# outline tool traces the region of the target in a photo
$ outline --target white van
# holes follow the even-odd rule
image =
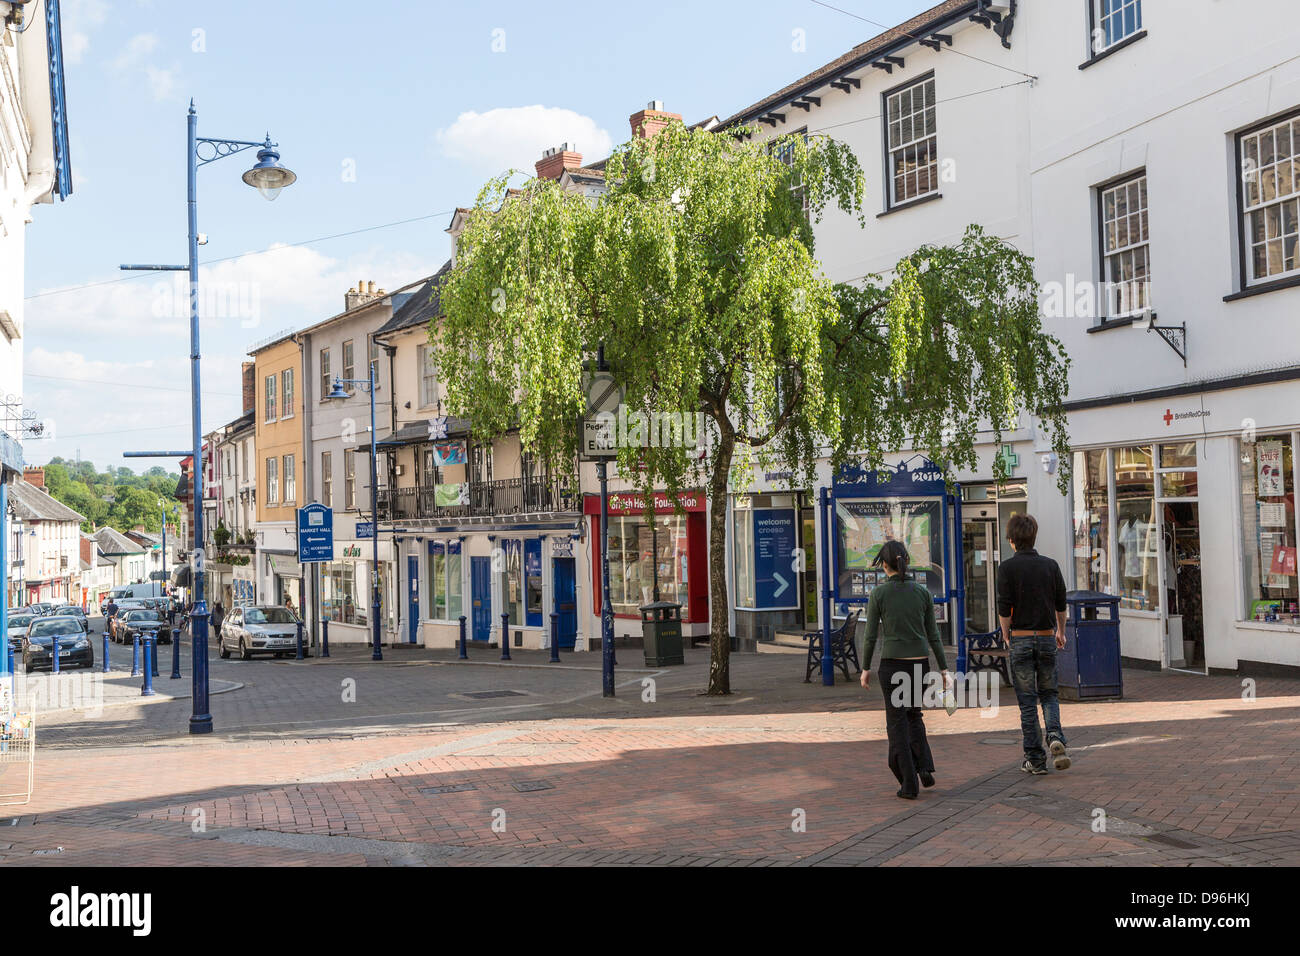
[[[151,582],[139,583],[123,587],[121,595],[116,593],[118,589],[114,589],[114,595],[119,601],[123,598],[159,598],[164,597],[163,587],[161,582],[155,581]]]

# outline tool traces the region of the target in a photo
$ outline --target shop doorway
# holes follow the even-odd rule
[[[554,592],[555,610],[558,616],[558,646],[562,649],[573,650],[576,644],[577,628],[576,582],[575,558],[554,558],[553,562],[554,572]]]
[[[1164,521],[1162,559],[1164,563],[1163,576],[1168,613],[1167,629],[1170,666],[1205,671],[1200,558],[1199,506],[1197,502],[1178,501],[1162,503]]]
[[[471,610],[472,640],[486,642],[490,640],[492,627],[490,589],[491,591],[491,559],[487,557],[471,557]]]
[[[408,554],[408,643],[413,644],[417,643],[420,616],[419,611],[419,587],[418,556]]]
[[[981,518],[963,521],[962,557],[964,562],[966,631],[970,633],[988,633],[997,629],[996,612],[997,520]]]
[[[819,599],[817,588],[816,523],[815,510],[810,507],[801,508],[802,544],[804,555],[803,586],[803,613],[805,629],[816,629],[818,623]]]

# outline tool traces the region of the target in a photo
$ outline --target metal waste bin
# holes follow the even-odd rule
[[[682,605],[664,601],[659,601],[641,607],[643,626],[643,641],[645,662],[647,666],[659,666],[684,664],[684,659],[680,613]]]
[[[1122,678],[1118,605],[1120,597],[1096,591],[1076,590],[1067,593],[1066,647],[1057,654],[1059,694],[1063,699],[1074,700],[1122,697]]]

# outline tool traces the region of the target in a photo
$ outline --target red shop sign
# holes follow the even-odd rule
[[[640,493],[626,492],[616,492],[608,494],[608,506],[610,515],[627,515],[645,513],[645,498]],[[686,512],[701,512],[705,510],[705,495],[698,491],[679,492],[677,497]],[[654,511],[658,514],[669,514],[675,511],[674,504],[665,492],[654,492]],[[585,514],[591,515],[600,514],[600,495],[584,495],[583,510]]]

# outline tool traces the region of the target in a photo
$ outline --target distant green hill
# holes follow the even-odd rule
[[[170,514],[173,506],[177,504],[174,493],[180,478],[179,473],[168,473],[162,466],[154,466],[142,475],[124,467],[98,472],[90,461],[75,463],[55,456],[45,467],[45,486],[54,498],[86,517],[81,529],[88,532],[93,527],[109,526],[123,533],[142,525],[148,532],[161,532],[163,507]]]

